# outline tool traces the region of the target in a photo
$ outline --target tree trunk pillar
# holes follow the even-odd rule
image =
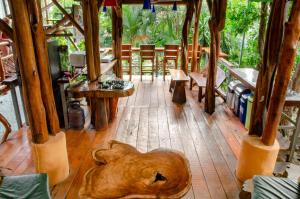
[[[198,49],[199,41],[198,43],[199,35],[199,22],[201,11],[202,4],[202,0],[198,0],[196,1],[195,2],[195,21],[194,25],[193,42],[193,51],[192,49],[193,54],[192,56],[191,71],[193,72],[197,71],[198,67],[198,53],[199,55]],[[200,59],[200,56],[199,57]]]
[[[10,6],[13,19],[13,29],[16,47],[17,52],[19,60],[20,72],[22,77],[23,93],[25,97],[25,103],[26,109],[28,116],[30,125],[32,137],[32,141],[35,143],[45,143],[48,139],[48,130],[46,121],[46,116],[45,109],[43,104],[40,81],[35,54],[35,51],[33,43],[31,30],[28,11],[27,10],[27,2],[24,0],[10,0]]]
[[[194,12],[194,0],[190,0],[187,4],[186,15],[182,31],[181,51],[181,71],[182,69],[185,73],[186,75],[188,72],[188,37]]]
[[[262,140],[265,145],[273,145],[275,141],[277,133],[277,129],[279,124],[285,101],[285,97],[291,74],[293,66],[297,51],[297,46],[300,35],[300,1],[294,1],[289,21],[285,25],[285,31],[284,35],[283,44],[281,48],[278,69],[276,75],[274,87],[270,100],[270,104],[269,109],[267,115],[266,125],[262,136]]]

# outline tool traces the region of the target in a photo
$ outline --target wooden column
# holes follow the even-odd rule
[[[272,77],[275,73],[281,45],[282,44],[283,28],[285,8],[286,1],[276,0],[273,1],[267,29],[264,51],[263,58],[257,81],[252,111],[251,118],[251,123],[249,129],[249,134],[254,135],[261,136],[263,131],[265,114],[267,109],[267,103],[269,96],[270,90],[272,90],[273,84]]]
[[[91,4],[91,0],[83,0],[82,3],[83,14],[84,30],[85,44],[86,56],[86,60],[88,72],[88,77],[90,81],[93,81],[97,79],[98,77],[95,70],[94,56],[93,37],[92,17],[91,10],[90,11]]]
[[[193,53],[191,67],[191,71],[194,72],[197,70],[198,62],[198,46],[199,40],[198,42],[199,36],[199,22],[201,11],[202,4],[202,0],[196,0],[194,1],[195,7],[195,21],[194,25],[193,42]]]
[[[123,26],[122,11],[122,7],[120,4],[112,9],[112,28],[113,46],[113,53],[118,62],[117,61],[116,67],[114,70],[114,71],[119,78],[123,78],[123,74],[121,61],[122,39]]]
[[[220,51],[220,31],[224,30],[226,14],[227,0],[219,0],[221,1],[213,0],[212,1],[208,0],[207,3],[208,1],[209,9],[211,5],[211,17],[209,21],[210,33],[211,34],[209,64],[208,71],[208,75],[206,84],[205,103],[205,111],[210,114],[212,114],[215,110],[215,88],[217,68],[216,66]]]
[[[45,34],[43,27],[43,23],[42,16],[40,1],[38,0],[27,0],[27,4],[29,9],[31,22],[31,27],[35,51],[36,61],[40,79],[42,99],[46,112],[47,123],[49,128],[49,132],[54,135],[60,131],[59,122],[54,98],[52,84],[52,80],[49,72],[48,53]]]
[[[99,34],[99,19],[98,15],[100,7],[97,0],[83,0],[82,3],[83,14],[84,24],[84,34],[85,38],[86,56],[88,72],[88,77],[90,81],[96,81],[101,74],[100,63],[100,57]],[[107,113],[106,104],[107,102],[103,99],[97,99],[92,98],[90,102],[91,118],[91,122],[97,130],[98,130],[108,125]]]
[[[299,40],[300,34],[300,1],[298,0],[293,2],[293,6],[289,20],[285,25],[284,37],[282,46],[280,52],[279,62],[275,80],[274,88],[272,94],[270,101],[270,105],[268,110],[266,124],[264,131],[263,130],[262,140],[265,145],[273,145],[276,138],[277,133],[277,129],[279,124],[285,101],[285,97],[293,66],[297,51],[297,45]]]
[[[39,76],[32,37],[31,29],[29,19],[27,8],[27,2],[24,0],[10,0],[10,6],[13,19],[13,29],[15,41],[16,48],[18,56],[20,71],[22,77],[23,89],[23,93],[25,100],[26,109],[29,120],[32,137],[32,141],[35,143],[45,143],[48,139],[48,131],[47,127],[45,109],[43,105],[40,82]]]
[[[194,12],[194,1],[196,0],[191,0],[187,2],[186,15],[182,31],[181,51],[181,68],[185,73],[186,75],[188,72],[188,37],[190,29],[193,16]]]

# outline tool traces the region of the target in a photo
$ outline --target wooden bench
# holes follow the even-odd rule
[[[199,87],[198,100],[200,103],[202,100],[204,95],[203,94],[203,90],[206,86],[207,77],[200,73],[196,72],[191,72],[189,76],[190,76],[190,90],[192,90],[193,86],[196,85]],[[223,92],[219,90],[219,88],[226,78],[226,75],[224,71],[219,67],[217,69],[216,86],[216,93],[218,93],[223,99],[224,97],[224,93]],[[195,80],[195,84],[194,82]]]
[[[172,101],[176,103],[182,104],[186,102],[185,83],[185,82],[189,81],[189,77],[181,70],[173,69],[169,69],[169,71],[171,75],[171,79],[170,88],[169,90],[172,94]]]

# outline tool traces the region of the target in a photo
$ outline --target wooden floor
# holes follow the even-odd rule
[[[150,151],[159,147],[175,149],[184,152],[190,162],[192,174],[192,188],[184,198],[188,199],[217,198],[215,199],[230,198],[237,198],[240,190],[240,184],[234,176],[236,161],[240,148],[241,137],[246,134],[246,131],[239,121],[220,99],[218,101],[215,113],[211,116],[206,114],[203,110],[205,104],[197,102],[197,91],[190,92],[187,88],[187,103],[182,106],[172,103],[171,99],[171,95],[168,90],[169,81],[156,80],[153,82],[146,80],[142,82],[138,81],[139,77],[135,77],[135,83],[136,91],[133,96],[119,100],[119,111],[116,119],[106,131],[98,132],[91,130],[78,132],[72,131],[67,131],[67,144],[70,166],[70,175],[67,180],[52,189],[52,194],[53,198],[65,198],[76,199],[85,172],[94,165],[91,156],[91,150],[98,147],[106,147],[109,140],[114,139],[131,144],[143,152]],[[0,146],[0,171],[6,175],[15,175],[34,172],[34,165],[31,157],[31,153],[28,140],[26,134],[26,128],[24,128],[17,133],[6,143]]]

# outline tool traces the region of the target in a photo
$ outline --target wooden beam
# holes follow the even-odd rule
[[[194,1],[196,0],[192,0],[187,3],[186,15],[182,31],[181,51],[181,68],[185,73],[186,75],[188,72],[188,37],[194,12]]]
[[[10,0],[10,9],[12,14],[13,22],[13,29],[15,41],[16,51],[17,49],[18,58],[23,85],[22,87],[24,96],[27,113],[29,120],[32,137],[32,141],[35,143],[45,143],[48,139],[48,132],[46,116],[45,109],[43,104],[40,83],[39,74],[37,66],[31,30],[27,8],[27,4],[26,0]]]
[[[13,35],[13,31],[11,27],[4,21],[2,20],[4,19],[0,19],[0,28],[1,32],[2,32],[7,35],[9,39],[12,39],[10,40],[14,41]]]
[[[197,70],[198,62],[198,48],[199,40],[198,42],[199,36],[199,22],[201,11],[202,4],[202,0],[196,0],[194,1],[195,11],[195,15],[194,19],[195,19],[194,25],[193,42],[193,49],[192,51],[193,53],[191,67],[191,71],[194,72]]]
[[[283,41],[280,53],[278,68],[276,75],[274,87],[270,101],[270,105],[268,110],[266,124],[264,131],[263,130],[262,140],[265,145],[273,145],[275,141],[277,134],[277,129],[279,125],[285,101],[285,97],[293,67],[294,61],[296,57],[297,51],[297,45],[299,40],[300,34],[300,0],[296,1],[293,1],[293,5],[290,16],[289,21],[285,24],[285,28]]]
[[[46,34],[47,37],[69,37],[74,35],[71,33],[53,33],[51,34]]]
[[[77,46],[75,42],[71,36],[67,36],[67,37],[76,50],[79,51],[80,50],[78,46]],[[66,30],[65,33],[67,34]]]
[[[62,13],[66,16],[67,16],[71,23],[83,34],[84,34],[84,30],[82,28],[69,13],[56,1],[58,0],[52,0],[53,2]]]
[[[267,30],[262,63],[259,69],[259,75],[258,75],[254,99],[250,125],[249,130],[249,135],[256,135],[260,137],[262,135],[264,126],[265,115],[267,108],[267,102],[270,95],[268,94],[272,91],[273,83],[272,78],[275,73],[282,41],[283,34],[284,20],[286,1],[281,1],[277,0],[272,3],[271,13],[270,13]]]
[[[68,18],[65,14],[65,16],[55,24],[50,27],[49,26],[46,30],[46,34],[50,34],[56,32],[54,31],[58,31],[56,30],[70,20]]]

